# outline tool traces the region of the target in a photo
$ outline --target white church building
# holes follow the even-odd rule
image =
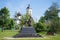
[[[21,21],[21,18],[22,16],[20,12],[17,12],[14,18],[16,26],[17,25],[19,25]],[[28,13],[31,17],[32,13],[32,7],[31,9],[29,3],[26,9],[26,13]]]

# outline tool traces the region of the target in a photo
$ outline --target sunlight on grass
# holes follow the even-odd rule
[[[4,32],[0,32],[0,38],[6,37],[13,36],[18,33],[18,31],[6,30]]]

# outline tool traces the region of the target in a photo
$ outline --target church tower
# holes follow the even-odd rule
[[[28,4],[28,7],[26,9],[27,13],[31,16],[32,12],[32,8],[30,8],[30,4]]]

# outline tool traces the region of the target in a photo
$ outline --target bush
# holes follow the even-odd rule
[[[53,26],[49,27],[49,28],[47,32],[48,35],[53,35],[57,32],[56,31],[54,26]]]
[[[45,23],[44,23],[38,22],[40,23],[36,23],[35,26],[36,32],[38,32],[45,31],[46,30],[46,26]]]

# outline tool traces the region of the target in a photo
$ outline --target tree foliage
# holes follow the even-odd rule
[[[0,13],[0,26],[3,28],[8,26],[8,24],[9,12],[7,8],[5,7],[3,8],[1,8]]]
[[[47,30],[46,29],[46,24],[41,22],[37,23],[35,25],[36,32],[39,32]]]
[[[58,14],[59,12],[59,8],[57,4],[58,3],[53,3],[49,9],[45,12],[45,17],[46,21],[49,21],[50,23],[50,29],[47,31],[53,30],[51,31],[52,33],[54,29],[54,32],[57,32],[59,27],[59,18]]]
[[[59,7],[57,3],[53,3],[48,9],[49,10],[46,10],[45,14],[43,14],[45,15],[40,18],[37,25],[38,25],[36,29],[38,28],[39,29],[41,27],[44,28],[43,27],[44,23],[46,26],[44,27],[46,27],[48,31],[46,32],[50,33],[48,32],[53,33],[57,33],[55,32],[59,31],[60,27],[60,24],[59,19],[60,21],[58,14],[60,12]],[[41,23],[38,23],[40,22],[41,22]],[[42,26],[41,25],[41,24],[42,23]],[[38,27],[38,26],[39,26],[39,27]]]
[[[9,20],[8,29],[13,29],[15,25],[15,21],[11,18]]]
[[[5,8],[1,8],[0,11],[0,26],[2,29],[2,31],[6,28],[10,27],[9,23],[10,24],[12,25],[11,18],[10,20],[9,12],[8,8],[4,7]]]

